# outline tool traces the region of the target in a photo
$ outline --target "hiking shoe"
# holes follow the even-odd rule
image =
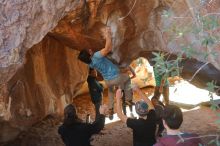
[[[131,100],[129,101],[125,101],[126,105],[131,106],[136,104]]]
[[[113,120],[114,109],[113,111],[113,109],[109,109],[109,119],[112,120]]]

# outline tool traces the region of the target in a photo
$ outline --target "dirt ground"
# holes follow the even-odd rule
[[[32,127],[29,131],[22,133],[19,138],[15,141],[7,146],[65,146],[57,133],[58,126],[61,124],[59,118],[52,116],[48,116],[41,122]],[[215,123],[216,120],[219,119],[216,114],[220,112],[220,111],[215,112],[211,111],[209,107],[201,106],[202,107],[197,107],[193,109],[183,109],[184,115],[184,121],[181,129],[184,131],[196,133],[202,136],[207,136],[202,140],[206,143],[212,139],[211,135],[220,135],[220,131]],[[120,121],[106,124],[104,129],[100,134],[93,136],[92,144],[95,146],[132,146],[132,131],[128,128],[127,128],[125,124]],[[74,103],[77,107],[78,112],[81,118],[85,120],[86,114],[90,114],[92,119],[94,119],[94,108],[91,102],[90,103],[90,98],[88,94],[84,94],[74,99]],[[107,96],[107,92],[104,95],[104,103],[108,103]],[[153,92],[153,88],[149,88],[144,90],[145,91]],[[137,97],[133,100],[137,101],[139,99]]]

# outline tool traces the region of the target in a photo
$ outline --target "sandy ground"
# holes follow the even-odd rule
[[[57,128],[61,122],[57,117],[49,116],[39,123],[34,126],[28,131],[23,133],[17,140],[12,143],[6,146],[65,146],[57,133]],[[206,138],[203,138],[203,141],[206,143],[214,137],[207,137],[210,135],[216,135],[216,134],[220,135],[220,131],[215,123],[216,119],[220,119],[216,114],[220,112],[220,111],[211,111],[209,107],[200,106],[202,107],[197,107],[193,109],[183,109],[184,115],[184,121],[182,127],[182,131],[193,132],[198,134],[202,136],[206,135]],[[132,131],[128,128],[127,128],[125,124],[120,121],[106,124],[104,129],[100,134],[93,136],[92,144],[95,146],[132,146]],[[81,118],[85,119],[87,113],[91,114],[91,118],[94,119],[94,107],[90,101],[90,97],[86,94],[78,97],[74,100],[75,105],[77,106],[78,112]],[[107,103],[107,96],[105,92],[104,97],[104,103]],[[147,89],[144,89],[152,92],[154,90],[151,88]],[[135,100],[139,100],[136,97]]]

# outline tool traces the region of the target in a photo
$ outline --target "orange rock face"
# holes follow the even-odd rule
[[[2,117],[6,120],[10,120],[7,123],[8,127],[1,130],[3,135],[0,140],[5,141],[5,137],[9,139],[24,129],[32,125],[44,117],[49,114],[57,113],[62,114],[64,107],[66,103],[70,103],[77,92],[81,87],[85,80],[87,75],[87,66],[81,62],[77,60],[78,51],[66,47],[58,41],[53,38],[46,36],[41,42],[34,46],[27,52],[26,56],[26,60],[23,66],[16,73],[11,80],[7,83],[8,96],[4,97],[3,101],[6,107],[10,106],[10,109],[7,113],[7,108],[3,113]],[[12,129],[13,132],[9,133],[7,131]],[[7,115],[10,114],[10,117]],[[11,100],[9,103],[9,99]]]

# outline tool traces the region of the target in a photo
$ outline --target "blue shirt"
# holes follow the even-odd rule
[[[100,51],[99,51],[95,53],[94,54],[91,59],[93,61],[88,65],[92,68],[94,68],[99,71],[102,75],[105,81],[106,80],[112,80],[116,78],[117,76],[118,78],[119,72],[119,68],[104,56],[101,55]]]

